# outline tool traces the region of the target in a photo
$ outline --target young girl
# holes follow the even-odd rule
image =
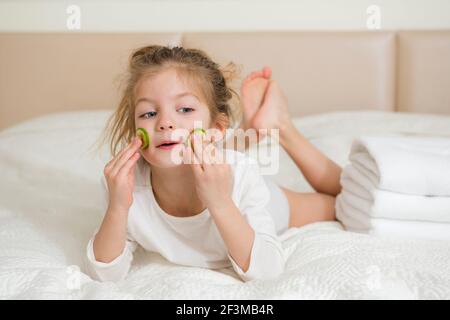
[[[128,81],[120,105],[111,119],[111,150],[114,158],[106,164],[102,184],[105,194],[104,219],[87,246],[88,269],[93,277],[102,281],[115,281],[125,278],[138,244],[148,251],[158,252],[168,260],[181,265],[216,269],[231,266],[243,281],[278,277],[284,271],[285,255],[277,235],[290,227],[298,227],[311,222],[335,219],[334,206],[335,197],[340,191],[339,180],[340,168],[311,145],[296,131],[288,116],[286,100],[276,83],[270,79],[270,69],[266,68],[247,77],[241,88],[243,115],[242,129],[280,128],[280,142],[297,164],[307,179],[319,193],[307,194],[298,193],[279,187],[261,175],[256,161],[235,150],[225,150],[227,159],[236,159],[231,163],[214,161],[214,156],[219,154],[212,143],[199,138],[196,134],[175,139],[173,133],[180,128],[190,133],[199,120],[205,129],[216,129],[222,132],[230,126],[232,115],[230,103],[233,93],[219,67],[203,51],[178,47],[148,46],[134,52],[130,60]],[[171,150],[176,145],[181,147],[184,159],[198,159],[193,163],[173,163]],[[142,151],[140,139],[134,137],[137,128],[144,128],[151,138],[150,146]],[[129,144],[117,154],[118,143]],[[186,139],[190,139],[192,147],[182,145]],[[213,153],[201,153],[212,146]]]

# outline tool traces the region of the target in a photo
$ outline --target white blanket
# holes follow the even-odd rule
[[[277,280],[242,283],[230,268],[217,271],[173,265],[157,254],[137,250],[131,271],[126,279],[117,283],[100,283],[92,280],[85,274],[84,264],[85,246],[94,229],[101,223],[101,190],[98,182],[104,166],[109,159],[105,149],[97,156],[88,147],[99,134],[110,111],[78,112],[51,115],[23,123],[0,133],[0,273],[0,299],[18,298],[31,299],[37,298],[78,299],[111,298],[116,299],[376,299],[380,298],[431,299],[450,299],[450,244],[445,241],[415,241],[379,239],[371,236],[344,231],[339,223],[317,223],[298,229],[290,229],[281,238],[289,257],[284,274]],[[437,134],[450,137],[450,117],[386,113],[382,112],[343,112],[296,119],[295,123],[305,136],[330,157],[343,167],[346,163],[353,138],[363,134],[391,133],[412,134]],[[294,164],[282,152],[280,171],[273,179],[297,191],[310,191],[309,187]]]
[[[450,139],[423,137],[419,137],[369,136],[355,139],[350,152],[350,161],[366,179],[360,181],[368,183],[363,186],[368,190],[377,189],[407,194],[440,196],[450,196]]]

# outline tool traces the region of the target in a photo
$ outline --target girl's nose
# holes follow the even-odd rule
[[[160,130],[171,129],[173,129],[173,125],[161,125],[159,126]]]
[[[174,129],[174,123],[170,115],[161,115],[161,116],[157,124],[157,128],[160,130]]]
[[[156,124],[156,126],[160,131],[167,130],[171,130],[175,129],[175,125],[174,116],[168,112],[164,112],[164,110],[162,110],[159,116],[158,121]]]

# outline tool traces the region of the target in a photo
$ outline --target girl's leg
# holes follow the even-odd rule
[[[292,159],[295,163],[311,186],[318,192],[334,196],[340,193],[341,188],[340,183],[341,168],[313,145],[304,137],[297,130],[292,121],[288,110],[286,97],[279,86],[275,81],[271,80],[266,92],[263,103],[256,114],[253,123],[254,128],[259,129],[279,129],[279,134],[280,144]]]
[[[332,221],[336,220],[335,211],[335,204],[336,198],[327,194],[319,193],[305,193],[295,192],[286,188],[280,187],[286,196],[289,204],[289,215],[290,217],[288,227],[301,227],[310,223],[322,221]]]
[[[281,89],[275,81],[268,79],[267,88],[263,91],[261,82],[259,86],[259,93],[264,92],[263,102],[258,108],[254,107],[249,99],[244,100],[244,110],[248,115],[245,128],[262,129],[279,129],[280,143],[295,163],[307,180],[318,193],[301,193],[292,191],[286,188],[281,188],[287,197],[290,208],[290,218],[289,227],[299,227],[312,222],[328,220],[335,220],[335,196],[341,191],[340,180],[341,168],[321,152],[297,131],[291,120],[288,110],[286,98]],[[252,94],[258,96],[258,91],[248,85]]]
[[[280,131],[280,143],[285,150],[293,160],[311,186],[318,192],[333,196],[337,196],[341,191],[340,178],[342,170],[340,166],[326,156],[297,131],[294,125],[290,124],[291,125],[286,124]]]
[[[295,192],[282,187],[283,190],[288,200],[290,209],[290,216],[289,227],[299,227],[314,222],[332,220],[336,220],[335,205],[337,194],[341,191],[340,180],[341,168],[331,160],[326,157],[310,143],[294,128],[286,128],[285,132],[280,133],[280,143],[294,161],[305,177],[318,193],[305,193]]]
[[[255,126],[259,128],[279,128],[280,144],[289,155],[295,163],[309,183],[318,193],[305,193],[295,192],[283,187],[281,188],[287,197],[290,209],[290,216],[289,227],[300,227],[307,224],[320,221],[331,221],[336,220],[335,211],[335,198],[341,191],[340,181],[341,169],[337,164],[327,157],[297,131],[288,113],[287,100],[280,88],[275,82],[271,81],[266,93],[263,105],[260,107],[260,111],[255,116]]]

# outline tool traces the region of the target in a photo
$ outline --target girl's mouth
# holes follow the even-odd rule
[[[172,143],[165,143],[158,146],[157,148],[165,150],[170,150],[175,147],[175,146],[180,143],[174,142],[170,142]]]

